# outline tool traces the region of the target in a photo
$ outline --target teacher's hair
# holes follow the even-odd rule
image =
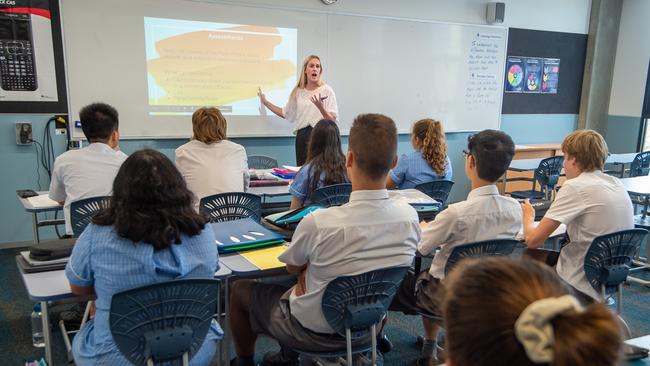
[[[193,139],[200,141],[206,144],[218,142],[226,138],[227,128],[227,124],[226,120],[218,108],[212,107],[203,107],[198,109],[193,113],[192,117]]]
[[[336,123],[330,120],[322,119],[315,126],[311,134],[308,147],[307,162],[310,168],[310,185],[308,188],[309,196],[317,189],[321,176],[324,177],[324,186],[348,182],[345,164],[345,157],[342,151],[339,128]]]
[[[144,149],[134,153],[122,164],[113,183],[113,194],[109,207],[96,215],[92,221],[98,225],[113,225],[118,235],[134,242],[140,242],[151,245],[157,250],[168,248],[172,243],[180,244],[181,234],[192,236],[199,234],[205,225],[206,219],[193,209],[193,194],[187,189],[185,181],[172,162],[165,156],[156,150]]]
[[[324,70],[324,68],[320,58],[316,55],[309,55],[304,59],[298,81],[296,85],[293,89],[290,95],[290,99],[294,97],[298,89],[305,88],[308,82],[305,72],[309,63],[312,59],[316,59],[320,62],[321,68],[318,84],[320,86],[324,84],[322,77]]]
[[[433,119],[423,119],[418,121],[413,125],[412,134],[421,141],[421,152],[424,158],[437,175],[444,175],[445,171],[447,168],[447,146],[445,138],[445,134],[441,122]]]
[[[541,299],[558,298],[572,293],[551,268],[541,263],[528,260],[516,260],[509,258],[485,257],[478,259],[467,259],[457,265],[445,280],[443,310],[445,324],[447,357],[454,366],[488,366],[509,365],[532,366],[537,364],[529,359],[524,346],[517,339],[515,324],[524,310],[531,304]],[[550,319],[553,333],[551,362],[545,365],[554,366],[614,366],[619,359],[622,342],[618,323],[611,311],[601,304],[595,303],[583,307],[584,311],[566,310]]]

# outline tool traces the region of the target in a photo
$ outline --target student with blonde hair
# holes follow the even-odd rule
[[[622,342],[618,323],[611,311],[601,304],[581,305],[568,286],[563,283],[548,266],[535,261],[519,261],[508,258],[486,257],[478,259],[468,259],[458,264],[446,279],[444,286],[445,292],[443,307],[446,336],[447,366],[496,366],[505,365],[530,366],[542,364],[552,366],[614,366],[620,358]]]
[[[194,194],[196,199],[194,203],[196,209],[201,198],[224,192],[242,192],[248,187],[249,175],[246,151],[241,145],[226,140],[227,130],[227,121],[217,108],[211,107],[202,107],[195,111],[192,116],[193,137],[189,142],[176,149],[176,165],[187,183],[188,188]]]
[[[566,137],[561,145],[564,156],[564,169],[567,180],[562,186],[553,202],[538,226],[534,225],[534,210],[528,202],[522,204],[524,233],[526,244],[532,248],[540,247],[553,231],[562,223],[566,224],[570,242],[561,249],[556,269],[558,275],[581,293],[597,300],[600,296],[587,280],[584,270],[584,258],[594,238],[614,232],[634,228],[632,203],[626,190],[619,180],[602,172],[608,153],[607,143],[600,134],[592,130],[577,130]]]
[[[262,104],[278,116],[285,119],[294,124],[294,133],[296,137],[295,145],[296,153],[296,165],[301,166],[306,162],[308,145],[312,130],[316,123],[322,119],[336,121],[338,114],[338,110],[335,93],[331,87],[322,80],[323,67],[320,58],[315,55],[309,55],[304,60],[298,82],[290,94],[288,102],[284,107],[280,107],[267,100],[261,88],[257,92]]]
[[[413,126],[411,139],[411,143],[415,151],[409,154],[405,154],[401,156],[396,167],[390,173],[387,179],[386,184],[387,188],[395,188],[404,189],[413,188],[418,184],[443,179],[448,180],[452,180],[452,169],[450,160],[447,154],[447,145],[445,139],[445,134],[440,121],[429,119],[423,119],[416,122]]]

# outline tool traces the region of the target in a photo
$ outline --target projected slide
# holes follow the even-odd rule
[[[262,87],[269,99],[281,106],[285,104],[296,81],[297,29],[180,20],[144,17],[148,81],[149,115],[191,115],[196,108],[202,106],[218,106],[225,115],[260,115],[260,104],[256,94],[258,86]]]

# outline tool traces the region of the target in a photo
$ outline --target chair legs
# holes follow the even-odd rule
[[[376,324],[373,324],[371,328],[372,349],[372,364],[373,366],[377,364],[377,354],[376,347],[377,349],[376,329]]]
[[[352,353],[351,336],[351,332],[349,328],[346,328],[346,338],[347,358],[347,364],[348,366],[352,366]]]

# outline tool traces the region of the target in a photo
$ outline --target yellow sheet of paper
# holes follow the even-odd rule
[[[286,265],[278,260],[278,256],[282,254],[288,247],[285,245],[279,245],[273,247],[255,250],[248,251],[238,253],[261,270],[273,269],[285,266]]]

